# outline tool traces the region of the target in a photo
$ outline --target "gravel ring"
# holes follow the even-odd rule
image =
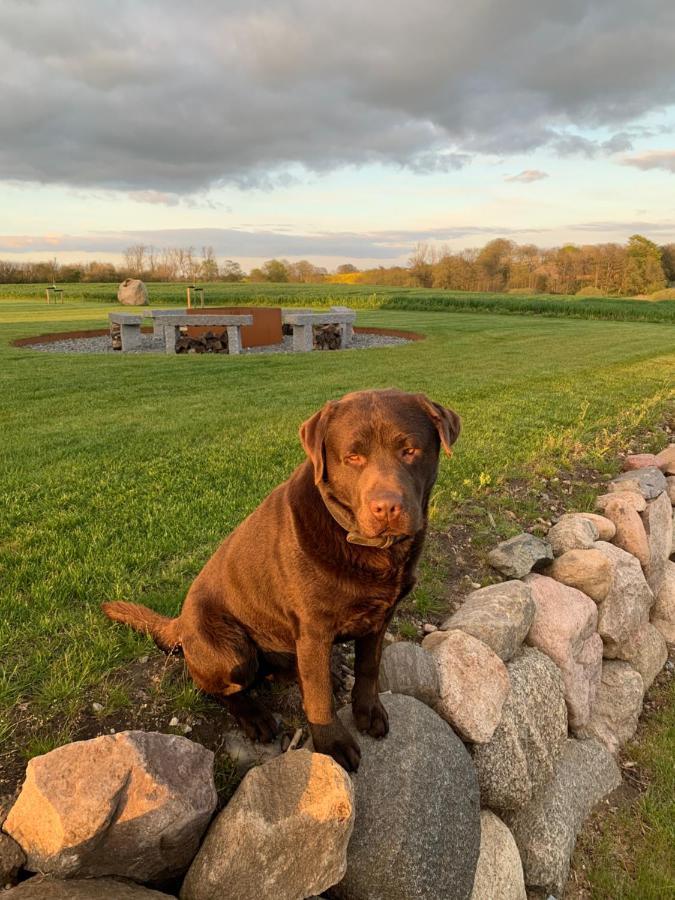
[[[106,335],[86,338],[74,338],[57,341],[22,345],[22,348],[46,352],[73,354],[80,353],[130,355],[149,353],[164,353],[164,343],[163,338],[148,334],[141,334],[141,347],[137,350],[128,351],[123,354],[112,349],[110,337]],[[385,335],[362,333],[355,333],[351,345],[345,350],[360,350],[411,343],[411,339]],[[283,343],[273,345],[243,349],[241,355],[248,355],[268,353],[293,353],[291,336],[284,336]]]

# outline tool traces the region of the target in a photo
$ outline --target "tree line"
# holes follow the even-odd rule
[[[582,245],[569,244],[555,248],[540,248],[533,244],[521,244],[501,238],[490,241],[483,247],[454,252],[446,248],[423,243],[417,245],[406,265],[361,270],[351,263],[341,264],[332,274],[306,260],[292,262],[282,259],[269,260],[246,275],[238,262],[229,259],[219,262],[212,247],[192,248],[156,248],[138,243],[127,248],[121,264],[95,261],[82,264],[59,264],[55,259],[41,262],[0,261],[0,283],[88,282],[115,282],[131,276],[146,281],[178,282],[240,281],[283,283],[314,283],[329,282],[435,288],[459,291],[574,294],[579,292],[607,296],[652,294],[675,282],[675,243],[660,245],[637,233],[626,244],[610,243]]]

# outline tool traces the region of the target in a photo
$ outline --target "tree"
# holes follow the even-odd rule
[[[629,294],[652,293],[665,287],[666,282],[662,262],[662,250],[653,242],[638,233],[629,238],[628,246],[626,251],[628,259],[624,275],[623,288],[624,292]]]
[[[287,265],[284,261],[273,259],[263,263],[262,270],[265,281],[277,283],[284,283],[289,281],[289,274]]]
[[[476,262],[486,279],[488,290],[501,290],[505,288],[509,276],[513,243],[507,239],[499,238],[488,242],[478,254]]]
[[[668,282],[675,282],[675,243],[670,243],[660,247],[662,256],[661,259],[664,274]]]
[[[199,278],[206,281],[213,281],[218,280],[219,270],[212,245],[207,247],[202,247],[202,260],[199,269]]]
[[[224,263],[220,270],[220,275],[221,279],[227,282],[243,282],[244,274],[239,263],[228,259]]]
[[[433,280],[432,262],[434,258],[433,252],[427,243],[419,242],[416,246],[409,260],[409,268],[413,283],[423,287],[431,287]]]
[[[351,274],[356,273],[359,271],[356,266],[350,263],[346,263],[338,266],[336,270],[336,274]]]
[[[146,257],[147,249],[146,245],[140,244],[129,246],[124,252],[126,271],[132,275],[139,276],[144,273],[146,265]]]

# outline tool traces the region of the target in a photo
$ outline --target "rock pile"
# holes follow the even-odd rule
[[[313,338],[315,350],[335,350],[340,349],[341,343],[341,326],[337,324],[328,324],[326,325],[317,325],[313,326]]]
[[[645,692],[667,659],[667,644],[675,645],[675,561],[674,557],[675,443],[659,454],[628,457],[625,470],[597,500],[597,513],[568,513],[552,526],[545,540],[524,534],[501,543],[490,555],[491,564],[509,579],[471,592],[461,608],[419,644],[390,642],[382,655],[380,687],[392,730],[383,742],[361,735],[362,765],[351,779],[331,758],[303,750],[284,753],[248,771],[228,805],[212,820],[216,805],[212,753],[184,737],[128,731],[67,745],[30,761],[21,793],[8,812],[0,801],[0,885],[12,884],[27,873],[37,873],[6,893],[7,900],[129,900],[180,895],[181,900],[254,899],[302,900],[321,894],[334,900],[525,900],[526,893],[562,896],[578,831],[592,808],[621,783],[615,754],[635,734]],[[354,730],[350,708],[338,713],[348,729]]]

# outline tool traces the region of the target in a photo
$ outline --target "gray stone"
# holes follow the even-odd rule
[[[171,900],[171,896],[135,883],[115,878],[84,878],[61,880],[49,876],[37,875],[6,893],[2,893],[3,900],[165,900]]]
[[[647,623],[640,630],[632,643],[632,648],[625,658],[641,674],[645,692],[651,686],[656,676],[664,666],[668,657],[666,641],[660,631],[651,624]]]
[[[471,900],[526,900],[526,894],[521,861],[517,846],[507,826],[491,810],[483,809],[481,813],[481,837],[480,852]]]
[[[672,505],[675,505],[675,475],[671,475],[666,477],[667,488],[666,489],[667,495]]]
[[[15,883],[19,872],[26,860],[25,854],[19,845],[7,834],[0,832],[0,889],[4,886]]]
[[[641,515],[648,541],[650,553],[649,562],[645,569],[645,577],[654,595],[658,594],[664,579],[666,565],[673,548],[673,511],[671,503],[665,491],[656,499],[648,503],[646,509]]]
[[[562,518],[554,525],[550,529],[547,535],[547,539],[552,548],[554,556],[558,557],[570,550],[577,549],[590,549],[599,536],[599,529],[591,519],[578,515],[567,515]]]
[[[27,857],[26,869],[63,877],[116,875],[147,881],[173,877],[183,872],[191,862],[217,802],[213,773],[213,752],[181,736],[137,731],[129,731],[68,744],[29,761],[22,790],[3,827],[20,844]]]
[[[615,568],[611,586],[605,599],[598,607],[598,631],[603,641],[605,657],[627,659],[635,650],[635,639],[642,626],[648,622],[650,609],[653,602],[653,596],[645,579],[639,562],[630,554],[620,548],[606,542],[598,541],[595,545],[610,561]]]
[[[617,485],[621,486],[624,482],[637,482],[641,493],[646,500],[653,500],[666,490],[666,479],[664,474],[657,466],[650,466],[623,473],[612,480],[611,485]]]
[[[439,695],[439,678],[435,659],[431,654],[420,646],[410,642],[400,641],[385,647],[382,656],[379,679],[380,691],[409,695],[431,706],[434,705]]]
[[[533,568],[542,566],[553,559],[552,549],[548,543],[533,535],[526,533],[522,533],[498,544],[488,555],[490,565],[504,575],[510,578],[519,578],[530,572]]]
[[[241,778],[247,771],[255,766],[260,765],[278,756],[282,753],[280,737],[269,743],[254,742],[242,733],[233,731],[224,735],[224,749],[234,764]]]
[[[329,896],[338,900],[457,900],[468,900],[472,891],[480,843],[479,792],[471,760],[462,743],[446,723],[424,704],[408,696],[383,694],[381,698],[389,714],[390,734],[382,741],[358,734],[362,755],[359,771],[353,776],[356,792],[356,821],[347,856],[347,872],[342,882],[330,890]],[[349,708],[340,711],[340,719],[357,736]]]
[[[527,887],[545,891],[561,897],[568,876],[571,856],[582,824],[594,806],[621,783],[621,775],[614,759],[603,745],[593,740],[580,741],[569,739],[557,761],[554,776],[525,807],[513,813],[506,813],[504,818],[513,835],[520,852]]]
[[[128,278],[119,285],[118,292],[118,300],[122,305],[134,306],[147,305],[148,301],[148,295],[146,286],[141,280]]]
[[[469,634],[480,640],[493,650],[503,661],[508,661],[516,652],[522,644],[534,618],[535,609],[531,589],[521,581],[508,581],[478,589],[467,596],[461,608],[444,622],[440,629],[447,631],[457,629]]]
[[[627,662],[616,660],[605,660],[602,669],[602,676],[589,722],[580,732],[578,736],[584,738],[594,738],[599,741],[614,755],[635,733],[642,708],[644,685],[641,675]]]
[[[290,752],[248,772],[229,803],[213,822],[185,879],[180,894],[181,900],[251,900],[270,897],[276,900],[300,900],[323,891],[340,880],[345,873],[347,847],[354,825],[354,789],[347,773],[330,757],[304,750]]]
[[[526,804],[531,798],[552,776],[556,758],[562,750],[567,736],[567,716],[562,675],[557,667],[546,655],[535,649],[526,648],[507,664],[511,685],[511,692],[503,708],[502,720],[489,743],[472,747],[472,755],[481,791],[481,804],[499,810],[516,809]]]

